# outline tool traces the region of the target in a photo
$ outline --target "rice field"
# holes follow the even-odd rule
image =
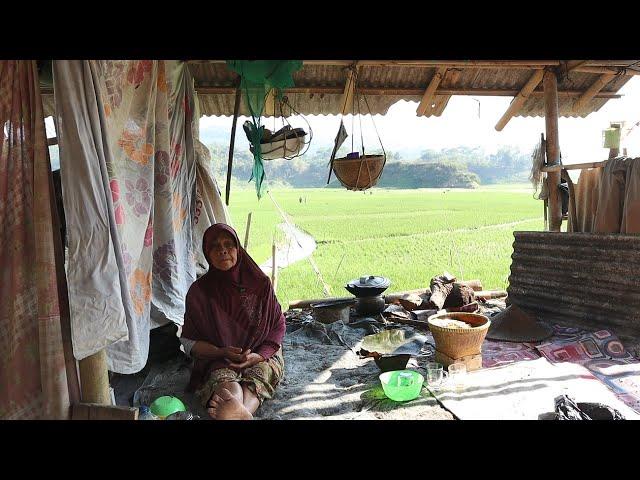
[[[430,278],[446,270],[462,279],[479,278],[486,289],[503,289],[507,287],[514,230],[543,230],[542,202],[532,198],[532,189],[526,185],[505,185],[473,190],[443,189],[390,190],[374,189],[367,192],[355,192],[333,189],[292,189],[272,190],[271,194],[288,216],[291,223],[314,237],[318,245],[313,257],[333,296],[350,295],[343,287],[349,280],[365,275],[381,275],[391,279],[391,291],[428,287]],[[271,256],[272,242],[282,245],[284,235],[275,227],[283,220],[267,194],[258,202],[254,190],[231,190],[230,212],[234,226],[243,241],[248,213],[253,211],[248,250],[259,265]],[[323,297],[322,284],[306,259],[280,270],[277,295],[284,308],[294,299]]]

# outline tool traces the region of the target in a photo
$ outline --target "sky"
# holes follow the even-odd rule
[[[500,133],[493,128],[508,107],[513,97],[486,97],[452,96],[441,117],[416,117],[417,102],[400,101],[391,106],[387,114],[372,117],[386,151],[410,151],[417,154],[426,149],[438,149],[460,146],[481,147],[488,153],[494,153],[500,146],[507,145],[517,146],[523,151],[532,151],[545,129],[544,117],[513,117]],[[627,121],[629,126],[640,121],[640,76],[634,76],[619,92],[623,98],[609,100],[599,111],[582,118],[559,118],[559,139],[564,164],[606,160],[609,150],[602,147],[602,130],[608,128],[611,121]],[[339,127],[340,116],[319,116],[307,115],[306,119],[313,130],[313,143],[331,145]],[[231,117],[202,117],[200,123],[201,137],[205,137],[208,131],[219,131],[222,127],[230,132]],[[362,121],[365,147],[367,151],[377,150],[379,144],[370,117],[366,116]],[[627,155],[640,156],[640,125],[622,140],[621,147],[627,147]],[[239,117],[236,143],[239,148],[247,143],[241,127],[245,118]],[[291,117],[290,122],[293,127],[306,127],[305,122],[301,118]],[[351,135],[351,116],[345,116],[345,126]],[[356,123],[355,133],[356,145],[359,146],[360,133]],[[265,126],[273,130],[273,119],[267,119]],[[275,126],[279,128],[283,125],[279,120]]]

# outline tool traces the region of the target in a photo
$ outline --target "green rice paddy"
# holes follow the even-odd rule
[[[376,189],[364,192],[330,189],[293,189],[271,190],[272,196],[289,216],[290,222],[314,237],[318,245],[313,257],[333,296],[348,296],[344,283],[363,275],[380,275],[390,278],[392,282],[389,292],[428,287],[430,278],[446,270],[462,279],[480,279],[485,289],[507,289],[514,230],[543,230],[542,202],[532,198],[532,189],[526,185],[505,185],[472,190],[444,189],[392,190]],[[266,193],[259,202],[253,189],[231,190],[230,211],[233,223],[242,241],[245,234],[247,215],[253,211],[248,251],[259,265],[271,256],[272,242],[283,243],[283,235],[276,227],[283,219]],[[306,259],[279,270],[277,295],[285,310],[290,300],[323,297],[322,284]]]

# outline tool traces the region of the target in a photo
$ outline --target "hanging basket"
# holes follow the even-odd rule
[[[273,142],[261,143],[261,154],[263,160],[272,160],[285,158],[288,159],[298,156],[303,147],[306,145],[305,139],[306,135],[297,137],[293,137],[278,141]],[[251,153],[254,153],[254,149],[251,144],[250,149]]]
[[[349,190],[359,191],[368,189],[376,185],[381,175],[386,159],[386,155],[367,155],[357,158],[348,158],[346,157],[333,159],[333,170],[336,176],[342,185]]]

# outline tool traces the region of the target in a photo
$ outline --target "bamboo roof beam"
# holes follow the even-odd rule
[[[603,74],[576,100],[573,106],[573,110],[577,113],[582,112],[584,108],[595,96],[599,92],[612,80],[615,78],[615,74]]]
[[[589,66],[579,66],[571,71],[583,73],[591,73],[610,74],[627,76],[640,75],[640,70],[637,70],[630,68],[620,66],[616,67]]]
[[[352,114],[353,106],[353,100],[357,78],[358,68],[358,62],[354,63],[356,64],[350,63],[354,66],[348,70],[346,82],[344,88],[342,95],[341,103],[342,107],[341,115],[346,115],[351,112]]]
[[[429,117],[433,115],[439,117],[447,106],[451,98],[451,94],[443,94],[443,92],[447,90],[442,89],[442,85],[446,84],[450,86],[455,85],[459,78],[462,71],[459,67],[449,69],[440,83],[440,86],[436,92],[432,103],[424,114],[425,117]]]
[[[433,108],[432,104],[438,87],[446,74],[448,68],[444,67],[439,67],[434,74],[429,84],[426,89],[420,102],[416,110],[416,114],[420,116],[424,115],[428,109]]]
[[[501,131],[515,114],[516,115],[529,96],[542,80],[544,75],[545,70],[536,70],[533,74],[523,88],[511,102],[507,110],[499,120],[495,127],[496,131]]]
[[[492,89],[470,88],[441,88],[436,91],[436,96],[468,95],[479,96],[508,96],[515,97],[519,92],[519,90],[513,89]],[[425,94],[423,89],[410,88],[362,87],[358,89],[362,94],[369,95],[378,95],[419,96]],[[343,94],[345,89],[338,86],[299,86],[285,89],[284,94]],[[218,94],[235,95],[235,88],[231,86],[196,86],[196,91],[200,94],[205,95]],[[579,90],[565,90],[557,92],[559,96],[573,96],[577,97],[581,96],[584,92]],[[595,98],[621,98],[622,95],[612,92],[605,92],[596,93]],[[529,95],[534,96],[543,96],[543,90],[535,90]],[[52,94],[49,92],[43,92],[43,95]]]

